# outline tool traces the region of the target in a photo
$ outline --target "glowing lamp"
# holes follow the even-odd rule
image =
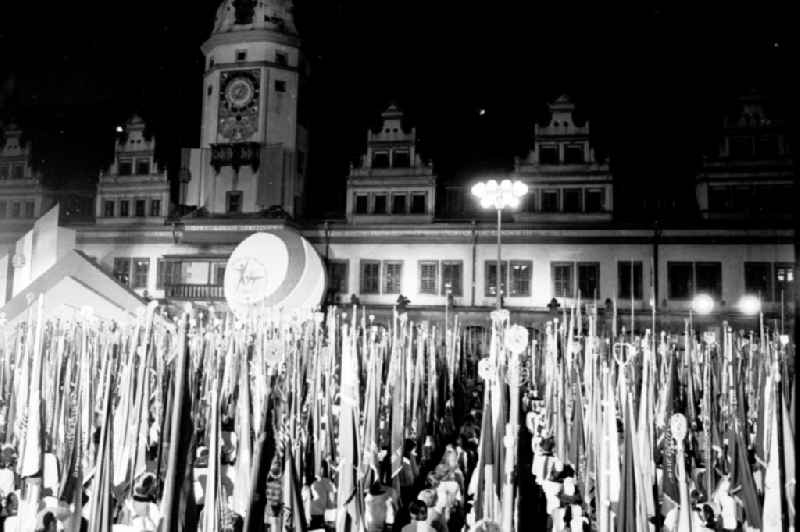
[[[761,308],[761,302],[757,296],[751,295],[745,295],[739,300],[738,305],[740,312],[746,315],[756,315],[760,312]]]
[[[692,308],[694,312],[700,315],[706,315],[711,313],[714,307],[714,300],[710,295],[706,294],[697,294],[692,302]]]

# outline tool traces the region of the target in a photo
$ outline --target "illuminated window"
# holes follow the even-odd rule
[[[431,294],[435,295],[437,292],[437,275],[438,263],[435,261],[419,261],[419,294]]]
[[[463,265],[461,261],[441,261],[442,278],[441,289],[442,295],[446,295],[448,285],[453,296],[458,297],[462,295],[463,287],[462,279],[463,275]]]
[[[493,260],[485,262],[485,297],[496,297],[497,293],[497,262]],[[501,295],[504,293],[508,277],[508,261],[501,261],[500,280],[500,285]]]
[[[348,290],[348,280],[349,260],[330,260],[328,266],[329,290],[336,294],[347,294]]]
[[[532,261],[511,261],[510,297],[526,297],[531,295]]]
[[[599,263],[578,263],[577,266],[579,296],[583,299],[597,299],[600,295],[599,289],[600,269]]]
[[[794,264],[786,263],[775,263],[775,300],[792,301],[794,297]]]
[[[402,285],[402,262],[398,261],[384,261],[383,264],[384,275],[383,282],[383,294],[397,294],[401,293]]]
[[[573,297],[573,263],[553,263],[551,266],[553,285],[553,291],[554,297]]]
[[[360,292],[362,294],[378,294],[380,286],[380,261],[375,261],[361,260]]]

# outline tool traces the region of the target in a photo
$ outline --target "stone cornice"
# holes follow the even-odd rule
[[[202,52],[206,55],[215,47],[223,45],[231,45],[247,43],[269,42],[291,46],[299,48],[302,43],[298,36],[290,35],[265,29],[252,29],[254,30],[234,31],[222,33],[214,33],[201,47]]]

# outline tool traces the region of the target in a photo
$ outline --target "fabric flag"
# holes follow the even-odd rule
[[[221,530],[220,524],[222,520],[222,514],[221,510],[223,497],[221,492],[220,469],[220,424],[219,413],[221,406],[219,398],[220,382],[216,377],[216,373],[211,377],[212,383],[210,406],[210,419],[208,427],[208,439],[209,445],[208,466],[204,494],[204,503],[202,528],[203,532],[217,532]]]
[[[89,523],[89,532],[112,532],[112,514],[113,510],[112,489],[113,464],[112,459],[113,431],[112,400],[113,395],[112,390],[113,382],[111,377],[112,373],[110,366],[106,372],[105,379],[103,405],[103,423],[101,429],[101,437],[97,452],[91,493]]]
[[[358,416],[357,412],[358,402],[358,390],[355,355],[355,342],[351,343],[349,335],[343,333],[343,347],[341,367],[341,400],[339,422],[339,470],[336,532],[348,532],[360,530],[362,525],[361,513],[359,504],[361,499],[358,478]]]
[[[746,521],[750,526],[761,529],[761,507],[747,456],[747,449],[742,438],[741,432],[733,430],[729,432],[728,441],[734,445],[734,471],[732,477],[732,483],[733,489],[741,489],[738,495],[742,501],[744,508]]]
[[[236,420],[238,444],[236,462],[235,479],[233,491],[232,506],[233,511],[244,517],[246,514],[248,502],[248,491],[252,483],[251,478],[252,467],[251,424],[249,362],[248,352],[244,351],[244,357],[239,366],[239,385]]]
[[[406,356],[403,350],[405,334],[401,333],[397,339],[398,345],[393,346],[394,382],[392,388],[391,433],[391,477],[395,480],[402,469],[405,422],[404,418],[406,397],[405,375],[406,371]]]
[[[661,443],[662,465],[663,470],[662,479],[662,491],[665,497],[671,505],[678,505],[680,498],[678,482],[675,473],[675,450],[669,420],[676,411],[675,407],[677,392],[677,368],[678,360],[677,356],[672,356],[669,363],[667,386],[662,399],[663,403],[661,411],[663,417],[659,420],[664,426],[663,439]],[[666,514],[669,508],[664,508],[662,513]]]
[[[781,404],[783,408],[782,417],[783,433],[782,431],[784,459],[783,483],[787,508],[787,514],[789,523],[795,523],[796,507],[795,509],[796,500],[795,496],[796,492],[796,462],[794,432],[791,425],[793,418],[788,411],[785,403],[782,399]]]
[[[185,499],[189,496],[185,481],[191,458],[190,454],[194,428],[192,420],[192,401],[190,391],[190,367],[189,322],[188,315],[183,316],[182,338],[174,364],[174,391],[172,395],[172,408],[167,467],[162,504],[162,514],[164,518],[164,532],[180,532],[184,528],[183,515],[180,510],[186,503]]]
[[[275,451],[275,443],[272,428],[272,403],[269,388],[266,392],[266,407],[260,434],[254,448],[254,453],[252,466],[251,485],[248,509],[244,516],[243,532],[261,532],[264,527],[263,519],[266,503],[266,489],[267,477]]]
[[[475,518],[476,522],[482,519],[493,520],[495,516],[494,507],[494,493],[497,492],[495,482],[494,441],[492,423],[491,394],[487,383],[481,426],[479,457],[475,473],[477,477],[475,500]]]
[[[298,481],[293,449],[294,445],[291,441],[287,441],[285,447],[286,451],[285,455],[283,481],[284,479],[283,499],[287,516],[284,520],[285,528],[294,532],[306,532],[308,527],[300,489],[300,484]]]
[[[620,503],[616,521],[616,532],[637,532],[638,526],[637,507],[638,503],[636,489],[636,469],[634,463],[634,447],[633,438],[634,434],[633,417],[629,398],[625,403],[625,436],[622,479],[619,499]]]
[[[42,399],[41,393],[42,375],[42,369],[44,354],[42,348],[43,324],[43,295],[39,295],[37,306],[37,318],[34,336],[34,342],[32,354],[33,366],[29,384],[30,388],[28,401],[26,407],[27,421],[24,444],[20,446],[21,451],[20,462],[20,477],[41,476],[42,466]]]
[[[767,448],[768,454],[768,463],[765,474],[764,483],[763,524],[765,530],[773,530],[778,531],[783,530],[781,506],[782,507],[779,462],[779,433],[778,417],[773,400],[772,403],[773,407],[768,414],[769,425],[766,429],[769,444]],[[772,394],[777,397],[777,392]]]
[[[495,491],[498,498],[500,498],[504,482],[505,446],[503,445],[504,439],[507,414],[506,402],[505,368],[501,366],[498,375],[497,381],[494,385],[493,390],[497,392],[497,407],[498,417],[494,421],[494,430],[495,430],[493,446],[494,454],[494,477]]]

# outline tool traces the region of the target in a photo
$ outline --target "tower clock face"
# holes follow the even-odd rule
[[[257,69],[249,70],[223,71],[220,75],[219,107],[218,116],[218,134],[221,140],[235,142],[248,141],[258,130],[259,106],[259,83],[260,75]]]

